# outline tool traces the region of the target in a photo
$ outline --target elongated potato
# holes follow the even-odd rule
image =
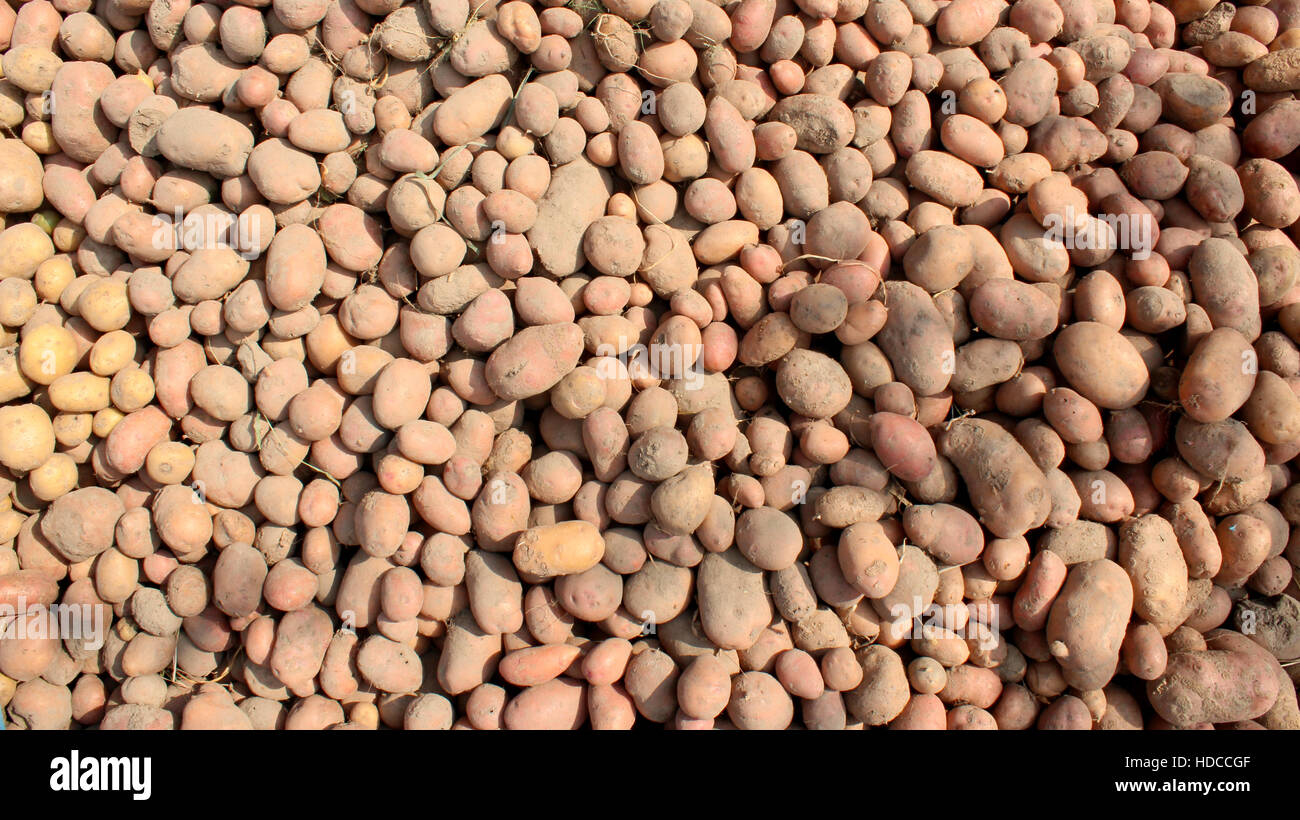
[[[1181,623],[1187,600],[1188,570],[1173,528],[1168,521],[1156,515],[1148,514],[1125,522],[1120,526],[1118,561],[1132,580],[1134,592],[1133,610],[1136,614],[1159,630],[1162,635],[1168,634]]]
[[[906,384],[918,395],[927,396],[938,394],[946,388],[951,378],[955,362],[955,353],[951,333],[929,295],[924,290],[908,282],[889,282],[884,285],[888,316],[884,326],[877,335],[880,346],[893,365],[898,379]]]
[[[1021,535],[1043,523],[1051,511],[1051,499],[1046,477],[1012,435],[994,423],[979,419],[962,419],[950,425],[942,440],[941,451],[960,471],[982,523],[997,536],[1007,538]]]

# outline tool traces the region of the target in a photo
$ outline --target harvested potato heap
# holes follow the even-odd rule
[[[1300,1],[1125,0],[540,0],[247,0],[12,0],[0,4],[0,213],[0,703],[11,726],[34,728],[625,728],[648,722],[679,728],[1298,728],[1300,491],[1293,480],[1300,448],[1300,191],[1292,174],[1300,125]]]

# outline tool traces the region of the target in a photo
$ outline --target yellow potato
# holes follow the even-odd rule
[[[130,321],[131,313],[126,284],[119,280],[102,277],[87,285],[78,298],[76,304],[76,312],[92,327],[102,333],[123,328]]]
[[[63,290],[77,277],[70,258],[65,254],[59,254],[43,261],[36,269],[34,283],[37,294],[42,300],[51,302],[59,300]],[[54,236],[57,244],[60,237],[60,228],[56,228]],[[76,241],[80,243],[80,237],[76,237]],[[60,250],[68,250],[61,247]]]
[[[16,538],[27,516],[13,509],[0,510],[0,539],[4,542],[11,541]],[[3,693],[5,676],[0,673],[0,707],[4,704],[5,699]]]
[[[15,225],[0,232],[0,280],[13,277],[32,279],[39,265],[54,255],[54,246],[50,237],[38,226],[29,222]]]
[[[55,438],[61,446],[69,448],[75,447],[86,441],[92,434],[93,413],[60,413],[53,418],[52,422]]]
[[[66,412],[95,412],[109,406],[109,379],[86,372],[77,372],[62,376],[49,385],[48,393],[50,401],[56,409]]]
[[[139,367],[131,366],[120,370],[112,377],[109,394],[112,404],[124,413],[132,412],[143,408],[154,399],[156,391],[155,384],[149,374]]]
[[[14,278],[0,281],[0,324],[12,328],[18,328],[25,324],[35,311],[37,303],[37,293],[32,284],[26,280]]]
[[[42,155],[58,154],[59,146],[53,135],[53,128],[48,122],[33,121],[24,126],[21,135],[22,141],[35,152]]]
[[[0,402],[6,402],[31,393],[31,384],[21,370],[19,366],[19,357],[10,349],[0,350]]]
[[[62,254],[76,252],[86,235],[85,227],[65,217],[56,226],[52,234],[52,238],[55,248]]]
[[[94,414],[92,425],[92,431],[98,438],[105,438],[126,415],[115,407],[108,407],[100,410]]]
[[[192,471],[196,458],[190,447],[181,442],[165,441],[157,444],[147,453],[144,470],[150,479],[160,484],[167,485],[178,484],[186,480]]]
[[[52,501],[76,488],[78,480],[78,471],[76,461],[66,453],[55,453],[40,466],[28,474],[28,481],[32,494],[43,501]]]
[[[41,466],[54,452],[55,442],[54,432],[49,416],[36,404],[0,406],[0,463],[12,470],[26,472]]]
[[[118,329],[107,332],[95,343],[90,352],[89,362],[90,370],[100,376],[112,376],[132,362],[136,353],[136,345],[134,337],[127,331]]]
[[[19,365],[23,374],[31,381],[44,385],[50,384],[59,377],[72,372],[79,357],[75,338],[69,330],[57,324],[45,324],[26,332],[19,347]]]

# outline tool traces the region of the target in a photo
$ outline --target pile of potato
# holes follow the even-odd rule
[[[989,729],[1300,728],[1294,679],[1300,658],[1300,486],[1300,189],[1300,0],[1014,0],[117,0],[6,0],[0,17],[0,705],[10,728],[495,728]]]

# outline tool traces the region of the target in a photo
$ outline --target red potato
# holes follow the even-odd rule
[[[935,467],[937,455],[933,441],[927,431],[912,419],[895,414],[877,412],[869,420],[873,449],[877,456],[891,473],[905,481],[916,481],[927,475]]]

